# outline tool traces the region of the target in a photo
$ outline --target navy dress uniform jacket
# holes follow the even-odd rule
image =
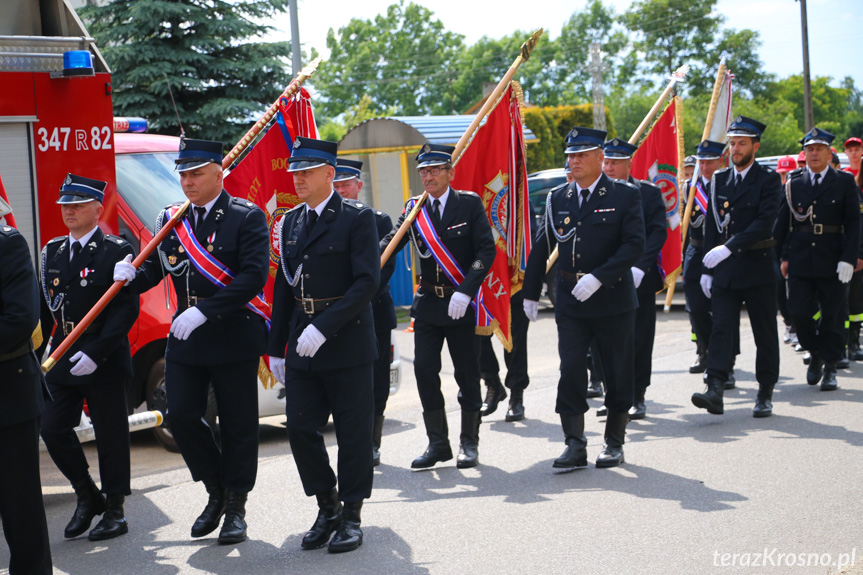
[[[812,218],[799,223],[791,214],[787,199],[783,197],[774,233],[781,250],[781,259],[788,262],[788,276],[807,277],[835,277],[838,262],[843,261],[856,267],[860,242],[860,199],[857,187],[852,174],[829,167],[823,181],[814,190],[807,168],[789,173],[790,189],[790,200],[795,212],[802,214],[812,208]],[[842,233],[831,232],[819,234],[811,232],[813,224],[844,227]],[[807,226],[811,231],[802,231],[800,226]]]
[[[575,229],[575,234],[559,246],[559,267],[557,308],[566,309],[575,317],[596,317],[621,313],[633,310],[637,307],[637,299],[631,269],[643,255],[645,243],[645,231],[643,209],[639,190],[633,185],[620,180],[612,180],[603,173],[584,207],[579,208],[576,182],[552,193],[546,207],[546,214],[529,258],[524,282],[525,300],[538,301],[545,276],[546,260],[557,241],[554,232],[564,237]],[[563,274],[591,273],[603,284],[586,302],[579,302],[571,293],[576,281],[564,278]]]
[[[273,298],[273,319],[267,354],[286,358],[286,366],[301,370],[333,370],[369,363],[378,355],[370,301],[377,291],[380,278],[380,257],[374,211],[351,200],[344,200],[334,191],[310,233],[306,234],[306,211],[304,203],[288,212],[281,223],[281,261],[275,282]],[[312,358],[299,356],[296,352],[297,339],[309,324],[313,324],[327,340]],[[318,300],[337,298],[331,306],[311,316],[297,305],[302,297]],[[285,275],[286,270],[293,278],[302,264],[302,268],[295,286],[290,285]]]
[[[438,231],[439,237],[465,273],[465,279],[454,289],[473,299],[492,266],[496,254],[494,240],[484,206],[479,196],[473,192],[450,189]],[[411,315],[416,319],[440,326],[450,326],[474,323],[475,317],[472,306],[460,320],[454,320],[448,316],[449,297],[439,297],[420,286],[417,290],[412,305]],[[446,286],[452,285],[447,276],[439,269],[434,257],[429,253],[429,257],[420,257],[421,277],[423,281]],[[411,231],[402,238],[395,251],[400,251],[409,240],[409,233],[414,235],[418,251],[422,254],[430,251],[412,225]],[[389,244],[409,212],[407,203],[403,213],[393,229],[380,243],[381,252]],[[429,211],[433,200],[430,196],[426,203]]]
[[[141,266],[134,281],[129,284],[135,292],[142,293],[152,288],[170,273],[177,297],[178,309],[174,317],[194,304],[207,318],[207,322],[195,329],[184,342],[169,336],[166,354],[168,360],[195,365],[216,365],[257,358],[265,353],[267,337],[266,325],[264,319],[244,306],[263,290],[269,271],[269,234],[265,215],[254,203],[231,196],[223,190],[196,235],[202,238],[212,238],[212,243],[204,242],[203,246],[213,245],[212,255],[234,273],[235,277],[227,287],[221,289],[201,275],[192,265],[173,230]],[[160,251],[172,266],[178,266],[186,262],[189,267],[184,271],[177,270],[177,275],[168,271],[160,260]],[[188,301],[187,296],[200,297],[196,304]],[[195,214],[191,207],[185,214],[190,218]],[[163,218],[160,214],[157,228]]]
[[[43,249],[44,261],[42,273],[43,288],[52,302],[64,293],[61,307],[52,313],[42,297],[42,328],[49,333],[56,321],[57,325],[51,343],[54,350],[64,341],[71,329],[63,330],[64,321],[78,324],[113,284],[113,269],[115,263],[134,253],[133,248],[122,238],[105,234],[98,227],[74,263],[70,261],[69,235],[53,238]],[[137,319],[140,305],[138,295],[125,286],[46,376],[49,383],[63,385],[109,384],[120,379],[128,379],[132,374],[132,362],[128,334]],[[69,371],[74,365],[69,359],[80,350],[96,363],[97,369],[89,375],[73,376]]]
[[[22,235],[13,227],[0,225],[0,356],[14,356],[0,361],[0,427],[10,426],[34,419],[44,411],[44,400],[49,397],[38,361],[29,344],[30,339],[39,319],[39,292],[28,246]]]
[[[717,170],[712,179],[711,203],[715,202],[715,210],[710,208],[704,223],[704,254],[723,243],[731,251],[731,255],[711,270],[704,268],[704,273],[714,275],[713,286],[729,289],[742,289],[777,282],[778,270],[772,243],[767,241],[771,238],[781,195],[781,179],[775,172],[754,162],[739,187],[735,186],[736,169],[730,168]],[[729,224],[722,234],[718,232],[714,211],[718,211],[720,219],[730,216]]]
[[[654,294],[664,288],[664,282],[658,264],[658,258],[667,238],[666,205],[660,188],[649,182],[636,180],[630,176],[628,182],[640,189],[645,229],[645,241],[644,252],[634,267],[641,269],[645,274],[637,291],[649,291]]]

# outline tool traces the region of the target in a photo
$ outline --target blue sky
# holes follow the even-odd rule
[[[489,11],[491,3],[474,0],[413,0],[432,10],[448,29],[464,35],[468,45],[485,35],[496,39],[517,29],[529,30],[544,26],[555,37],[559,34],[562,23],[575,11],[584,8],[586,0],[536,0],[522,4],[515,11],[502,8],[516,3],[500,3],[492,15]],[[850,75],[858,87],[863,87],[863,3],[859,0],[807,0],[808,12],[811,74],[815,76],[832,76],[835,81]],[[794,0],[719,0],[716,10],[726,16],[725,26],[738,29],[749,28],[759,32],[763,43],[758,52],[766,71],[784,77],[802,72],[802,54],[799,1]],[[313,46],[326,56],[325,40],[328,28],[338,29],[352,18],[369,19],[384,10],[396,0],[365,0],[361,2],[340,0],[298,0],[301,43],[307,48]],[[273,22],[283,39],[291,37],[288,13]],[[631,4],[630,0],[609,0],[619,14]]]

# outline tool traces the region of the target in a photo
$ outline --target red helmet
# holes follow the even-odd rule
[[[801,162],[805,163],[806,160],[804,151],[801,150],[797,157],[797,162]]]
[[[776,172],[781,173],[786,173],[791,171],[797,169],[797,160],[792,156],[784,156],[779,158],[777,162]]]

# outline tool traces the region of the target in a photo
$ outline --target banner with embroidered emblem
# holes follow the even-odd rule
[[[228,286],[236,275],[204,248],[195,237],[188,219],[184,219],[175,227],[175,232],[189,259],[202,276],[220,288],[224,288]],[[262,292],[245,306],[264,319],[269,330],[271,315],[271,309]],[[166,217],[170,218],[179,210],[180,206],[172,206],[166,210]]]
[[[521,289],[527,260],[532,246],[531,219],[526,179],[525,144],[523,136],[521,111],[523,98],[520,86],[513,81],[503,93],[483,123],[476,131],[458,159],[455,177],[451,183],[452,188],[473,191],[482,198],[495,240],[496,257],[481,287],[482,303],[478,311],[477,334],[495,333],[508,351],[512,348],[510,305],[510,297]]]
[[[263,292],[266,301],[271,303],[275,277],[279,267],[281,242],[278,236],[281,220],[290,209],[302,203],[295,191],[293,179],[287,172],[287,163],[292,153],[294,140],[298,136],[317,138],[318,134],[309,94],[304,88],[292,98],[281,97],[279,107],[270,126],[244,157],[224,177],[224,188],[230,195],[253,202],[264,211],[267,216],[270,239],[270,256],[269,277]],[[262,360],[259,376],[265,387],[270,388],[276,385],[276,380],[269,371],[266,355]]]

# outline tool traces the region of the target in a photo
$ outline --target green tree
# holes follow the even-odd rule
[[[148,119],[152,132],[176,134],[179,130],[165,77],[169,80],[187,136],[221,141],[232,147],[265,108],[276,99],[290,80],[290,45],[284,42],[266,43],[250,40],[268,33],[271,27],[257,23],[287,9],[287,0],[115,0],[103,6],[89,5],[80,11],[91,34],[95,37],[112,72],[114,110],[117,115],[142,116]]]
[[[378,15],[372,20],[353,19],[337,33],[330,28],[327,38],[327,46],[331,52],[328,62],[318,71],[315,85],[323,97],[319,109],[324,117],[335,118],[359,100],[359,94],[369,94],[373,109],[393,109],[398,115],[410,115],[451,112],[450,84],[456,79],[456,61],[464,47],[462,36],[445,30],[443,25],[427,8],[403,1],[389,6],[385,14]]]

